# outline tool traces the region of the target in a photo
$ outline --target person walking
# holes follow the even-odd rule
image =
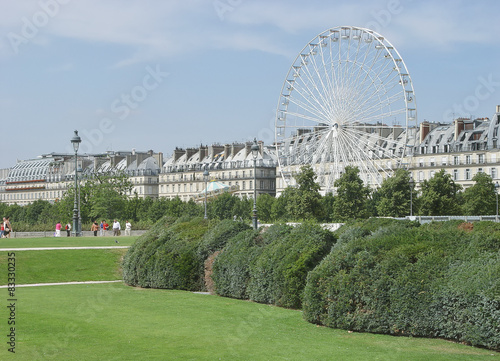
[[[104,220],[102,220],[99,226],[100,228],[100,236],[104,236]]]
[[[60,237],[61,235],[61,230],[62,226],[61,222],[59,222],[56,224],[55,231],[55,237]]]
[[[5,216],[4,218],[3,216],[3,221],[1,222],[0,229],[0,238],[5,238],[4,231],[4,224],[6,220]]]
[[[3,227],[4,225],[4,238],[10,238],[12,230],[12,227],[10,221],[10,217],[8,216],[4,218]]]
[[[97,233],[99,229],[99,227],[96,220],[92,223],[91,230],[94,234],[95,238],[97,235]]]
[[[120,223],[116,220],[114,220],[113,225],[113,236],[119,236],[120,230],[121,230]]]
[[[125,234],[126,236],[130,236],[131,234],[131,224],[127,219],[125,226],[126,227],[125,230]]]
[[[67,237],[70,237],[71,226],[70,222],[68,222],[65,227],[65,229],[67,233]]]

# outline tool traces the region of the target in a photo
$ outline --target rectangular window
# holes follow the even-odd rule
[[[459,170],[455,169],[453,171],[453,180],[456,181],[458,180],[458,171]]]
[[[466,157],[466,164],[471,164],[471,157],[472,156],[468,155]]]
[[[496,179],[497,177],[497,169],[495,168],[491,168],[490,170],[490,174],[492,178],[492,179]]]
[[[430,161],[430,166],[433,166],[431,167],[435,166],[435,158],[431,158]]]
[[[485,158],[484,154],[479,154],[478,157],[478,162],[479,164],[483,164],[485,159]]]
[[[471,178],[471,174],[470,169],[466,169],[465,172],[465,180],[470,180]]]
[[[460,161],[459,156],[454,156],[454,163],[452,164],[456,165],[459,165],[460,163]]]
[[[424,167],[424,160],[425,159],[421,158],[419,160],[419,167]]]
[[[441,164],[441,165],[446,166],[447,164],[447,157],[442,157]]]

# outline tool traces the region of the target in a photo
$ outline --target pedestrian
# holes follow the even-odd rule
[[[55,237],[60,237],[61,235],[61,230],[62,226],[61,222],[59,222],[56,224],[55,231]]]
[[[4,224],[6,219],[7,218],[3,217],[3,221],[1,222],[0,229],[0,238],[5,238],[4,231]]]
[[[103,228],[104,232],[104,234],[105,236],[109,228],[109,224],[105,221],[104,222]]]
[[[91,230],[94,234],[94,236],[97,236],[97,231],[98,233],[99,227],[97,221],[95,221],[92,223]]]
[[[125,230],[125,234],[126,236],[130,236],[131,234],[131,224],[127,219],[125,226],[126,227]]]
[[[120,229],[120,223],[116,220],[114,220],[113,225],[113,236],[119,236],[120,231],[121,227]]]
[[[70,222],[68,222],[65,227],[65,229],[67,233],[67,237],[70,237],[71,226]]]
[[[10,236],[12,231],[12,227],[10,221],[10,217],[8,216],[4,218],[3,227],[4,225],[4,238],[10,238]]]
[[[99,226],[100,228],[100,236],[104,236],[104,220],[102,220]]]

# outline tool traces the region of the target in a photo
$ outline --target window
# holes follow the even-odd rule
[[[260,182],[260,186],[259,189],[265,189],[264,185],[264,181],[261,180]]]
[[[453,171],[453,180],[456,181],[458,180],[458,171],[459,170],[455,169]]]
[[[430,166],[433,166],[431,167],[435,166],[435,158],[431,158],[430,161]]]
[[[492,179],[496,179],[497,177],[497,169],[495,168],[491,168],[490,170],[490,174],[492,178]]]
[[[459,165],[460,163],[460,161],[459,156],[454,156],[454,160],[453,164],[455,165]]]
[[[442,157],[441,164],[442,165],[444,166],[447,165],[447,157]]]
[[[466,164],[471,164],[471,157],[472,156],[468,155],[466,157]]]
[[[471,174],[470,169],[466,169],[465,172],[465,180],[470,180],[471,178]]]
[[[478,157],[478,163],[480,164],[484,163],[485,158],[484,154],[479,154]]]

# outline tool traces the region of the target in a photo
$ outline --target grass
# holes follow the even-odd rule
[[[126,249],[87,250],[84,249],[80,250],[21,251],[15,252],[16,274],[16,284],[26,284],[55,282],[116,280],[122,278],[120,266],[122,256],[126,253]],[[7,266],[8,252],[0,252],[0,285],[7,285]]]
[[[9,315],[7,289],[0,289],[3,300],[0,304],[0,351],[0,360],[238,360],[429,360],[500,360],[499,353],[435,339],[411,338],[355,333],[316,326],[304,321],[300,311],[281,308],[244,301],[180,291],[132,288],[122,284],[95,284],[17,288],[15,292],[16,304],[16,354],[8,353]],[[109,250],[79,250],[23,251],[16,252],[16,283],[55,282],[120,279],[120,260],[126,249]],[[84,237],[76,239],[26,239],[26,247],[34,247],[33,243],[42,242],[46,246],[53,246],[52,242],[70,242],[70,246],[94,245],[107,239]],[[7,252],[0,252],[0,283],[5,285],[7,276]],[[15,242],[25,241],[17,238]]]
[[[115,237],[107,236],[105,237],[59,237],[23,238],[0,239],[0,248],[20,248],[43,247],[68,247],[79,246],[83,247],[104,246],[129,246],[133,244],[138,237],[134,236],[125,236]],[[116,244],[115,240],[116,240],[120,243]]]
[[[465,346],[441,340],[395,337],[381,335],[350,333],[344,331],[315,326],[304,321],[300,311],[286,309],[244,301],[179,291],[140,289],[118,284],[101,284],[21,288],[16,291],[19,305],[16,329],[16,355],[8,355],[5,336],[0,349],[0,359],[31,360],[230,360],[429,360],[500,360],[500,355],[490,351]],[[1,317],[7,320],[6,307],[2,307]],[[0,335],[6,335],[7,326],[5,321]]]

